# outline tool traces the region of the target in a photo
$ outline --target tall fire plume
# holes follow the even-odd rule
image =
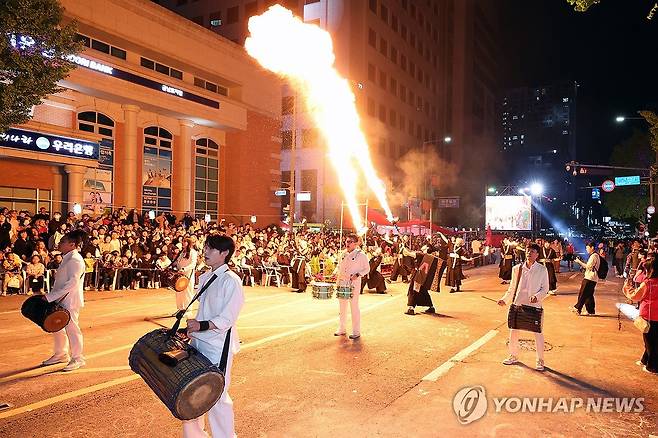
[[[394,220],[386,198],[385,186],[377,175],[371,160],[367,141],[361,129],[354,96],[348,80],[340,76],[334,67],[333,43],[328,32],[314,25],[307,24],[279,5],[275,5],[259,16],[250,17],[248,25],[250,34],[245,43],[246,51],[265,68],[286,79],[304,101],[307,109],[326,141],[329,154],[356,230],[362,230],[365,224],[357,203],[357,186],[359,182],[359,171],[383,208],[389,220]]]

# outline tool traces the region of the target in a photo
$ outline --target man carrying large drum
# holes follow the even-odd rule
[[[63,255],[62,262],[59,266],[53,288],[44,298],[49,302],[56,301],[70,313],[70,319],[64,328],[53,333],[54,341],[54,355],[42,363],[43,366],[69,362],[63,371],[72,371],[85,365],[83,354],[83,339],[78,320],[81,308],[85,305],[83,295],[84,287],[85,263],[79,252],[85,235],[82,230],[74,230],[64,235],[59,242],[59,249]],[[68,355],[69,345],[71,354],[70,361]]]
[[[351,234],[346,237],[345,243],[346,247],[346,251],[337,268],[338,273],[337,280],[337,298],[339,298],[339,329],[333,334],[336,336],[342,336],[346,334],[347,305],[349,301],[351,311],[352,327],[352,333],[349,338],[355,340],[360,337],[360,317],[359,300],[362,278],[369,273],[370,268],[367,256],[358,248],[359,239],[355,234]]]

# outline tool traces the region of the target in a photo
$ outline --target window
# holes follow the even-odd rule
[[[373,118],[376,114],[376,105],[373,99],[372,98],[368,98],[367,103],[367,109],[368,115],[372,116]]]
[[[376,71],[375,66],[369,63],[368,66],[368,79],[371,81],[376,82]]]
[[[176,2],[176,6],[182,6],[186,4],[187,2],[187,0],[177,0]]]
[[[172,163],[172,143],[173,137],[171,133],[163,128],[155,126],[151,126],[144,129],[144,148],[143,177],[142,181],[143,183],[142,204],[144,209],[153,209],[158,212],[167,211],[171,211],[171,185]]]
[[[227,9],[227,24],[233,24],[238,22],[239,18],[239,6],[235,6]]]
[[[140,62],[141,66],[165,75],[181,80],[183,79],[183,75],[182,71],[172,68],[168,66],[151,60],[143,57],[141,57]]]
[[[380,53],[385,57],[389,56],[388,55],[388,49],[387,42],[384,38],[380,38]]]
[[[110,53],[110,45],[96,40],[92,40],[91,44],[91,48],[108,54]]]
[[[379,84],[381,88],[386,89],[387,85],[387,76],[385,72],[381,71],[379,73]]]
[[[395,111],[396,110],[391,109],[389,112],[389,123],[392,127],[396,127],[397,121],[397,115]]]
[[[388,24],[388,10],[386,6],[382,4],[380,10],[380,16],[381,20]]]
[[[391,46],[390,55],[391,61],[395,64],[397,64],[398,60],[398,53],[397,49],[393,46]]]
[[[199,217],[204,215],[209,214],[213,220],[217,219],[218,212],[219,164],[219,147],[217,143],[210,139],[206,138],[196,139],[195,146],[195,216]]]
[[[405,104],[407,100],[407,94],[406,87],[402,84],[400,84],[400,89],[399,87],[400,92],[399,94],[401,99]]]
[[[396,146],[394,142],[390,142],[389,145],[389,156],[392,158],[396,158],[397,154],[396,153]]]
[[[407,71],[407,60],[406,56],[402,54],[401,56],[400,54],[400,65],[403,71]]]
[[[97,112],[90,111],[77,114],[78,130],[98,134],[102,136],[100,143],[99,164],[98,168],[88,168],[83,178],[83,209],[85,213],[97,215],[112,206],[113,196],[113,159],[115,127],[115,122],[105,114]]]
[[[410,61],[409,64],[409,72],[411,77],[414,78],[415,74],[415,65],[414,63]]]
[[[194,80],[194,85],[198,87],[203,88],[207,90],[224,96],[228,96],[228,89],[220,85],[215,84],[209,81],[207,81],[201,78],[195,77]],[[175,77],[173,73],[178,71],[171,68],[171,75]],[[181,75],[182,77],[182,72]]]
[[[376,14],[377,10],[377,0],[369,0],[369,8],[371,11],[372,12]]]
[[[313,222],[317,221],[316,214],[317,209],[318,175],[318,169],[301,170],[301,190],[310,192],[311,196],[311,202],[301,202],[301,212],[303,216]]]
[[[376,46],[376,33],[373,29],[369,28],[368,35],[368,39],[369,45],[375,48]]]
[[[390,78],[389,89],[390,93],[394,95],[395,96],[397,96],[397,83],[396,79],[392,78]]]
[[[303,129],[301,133],[302,135],[302,147],[307,148],[316,147],[320,145],[318,143],[319,137],[317,129]]]
[[[401,35],[404,41],[408,40],[407,39],[407,27],[404,25],[402,25],[401,28]]]
[[[386,140],[384,139],[380,139],[379,144],[379,151],[380,155],[385,156],[386,154]]]
[[[111,51],[110,54],[115,57],[126,60],[126,51],[123,50],[115,47],[111,47]]]
[[[295,101],[293,96],[284,96],[282,99],[282,115],[286,115],[293,114]]]
[[[77,42],[81,42],[83,46],[87,47],[91,47],[91,38],[88,37],[84,35],[78,34],[76,34],[75,39]]]
[[[392,15],[391,20],[391,26],[393,30],[393,31],[398,32],[398,18],[396,15]]]
[[[282,144],[282,149],[291,149],[292,145],[292,131],[290,130],[283,130],[282,132],[281,130]]]

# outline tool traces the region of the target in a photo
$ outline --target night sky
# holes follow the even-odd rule
[[[576,80],[580,85],[578,99],[578,123],[577,138],[579,161],[593,163],[606,163],[613,146],[631,135],[633,127],[646,129],[647,125],[644,121],[628,121],[622,126],[614,121],[616,115],[638,116],[636,111],[643,109],[658,110],[658,14],[650,21],[646,18],[656,0],[604,0],[584,13],[578,13],[564,0],[496,0],[501,3],[502,45],[502,78],[504,88],[548,84],[557,80]]]

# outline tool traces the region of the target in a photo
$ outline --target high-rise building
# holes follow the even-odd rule
[[[534,87],[524,87],[508,90],[502,99],[502,143],[500,149],[514,168],[507,174],[510,180],[506,182],[513,185],[537,182],[543,184],[548,197],[556,197],[561,203],[574,201],[575,189],[570,176],[565,170],[565,163],[576,159],[576,109],[578,84],[574,82],[560,82],[552,84]]]
[[[289,8],[304,20],[327,30],[333,38],[337,69],[352,85],[375,166],[392,194],[393,208],[406,217],[408,199],[427,200],[444,196],[462,196],[462,209],[451,209],[461,224],[481,223],[478,218],[463,215],[468,205],[482,206],[484,182],[478,182],[480,161],[473,159],[496,151],[496,105],[498,65],[496,8],[488,2],[472,0],[303,0],[273,1],[222,0],[210,2],[179,0],[158,0],[160,4],[242,45],[248,33],[247,22],[249,17],[264,12],[270,5],[278,3]],[[282,107],[282,136],[281,177],[284,182],[290,176],[292,139],[295,139],[295,189],[311,192],[311,201],[301,203],[294,209],[312,221],[331,221],[337,225],[341,199],[333,169],[325,159],[324,145],[300,106],[293,121],[294,92],[284,89]],[[425,159],[428,152],[434,153],[435,160]],[[447,209],[438,218],[448,220]]]

